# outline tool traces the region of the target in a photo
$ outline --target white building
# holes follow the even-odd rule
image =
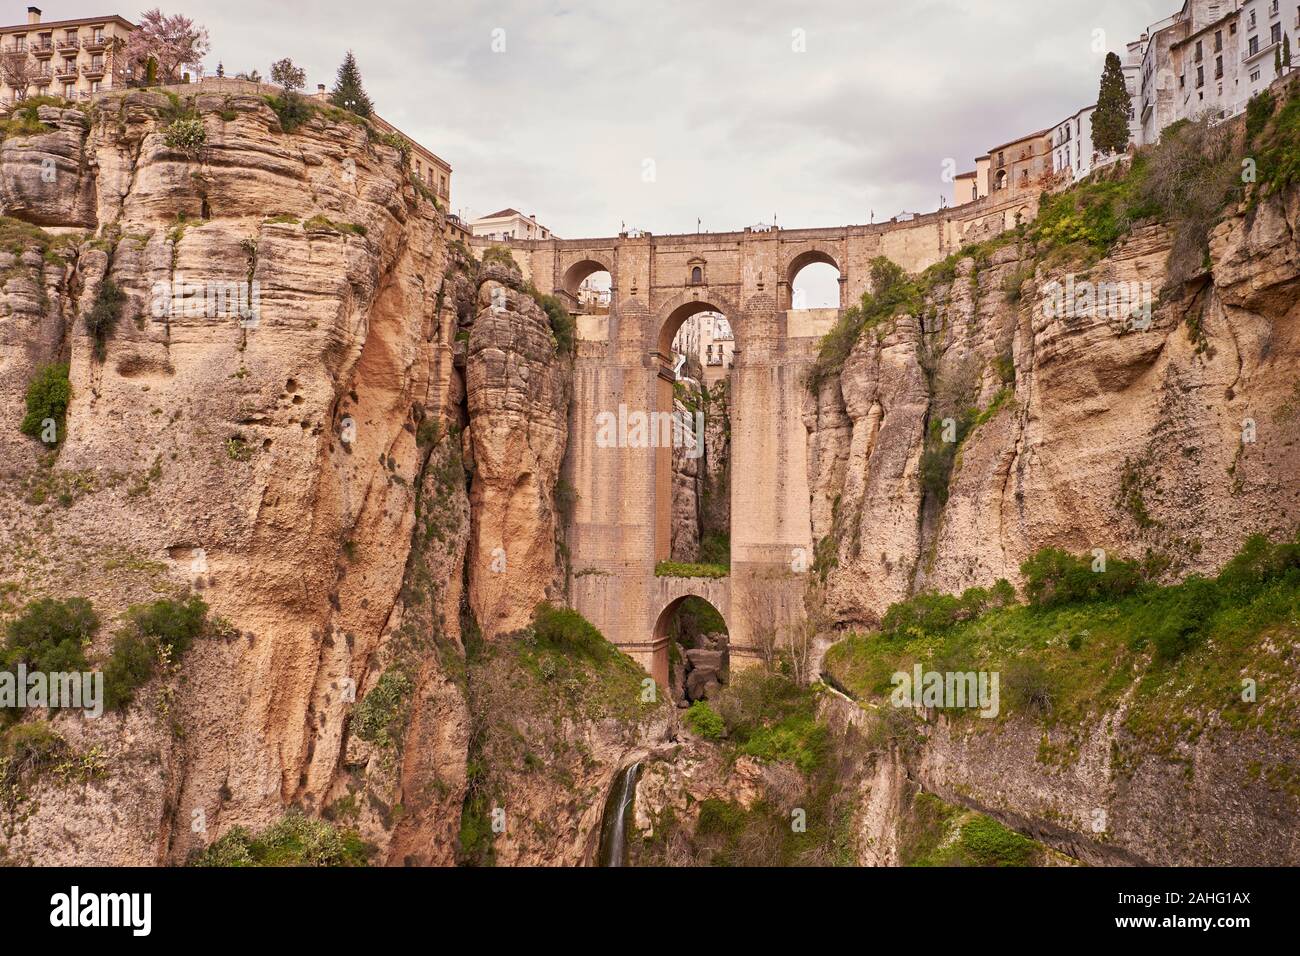
[[[506,208],[490,215],[470,220],[470,229],[473,236],[491,239],[509,239],[540,240],[556,238],[550,230],[543,226],[532,216],[525,215],[512,208]]]
[[[1095,153],[1092,143],[1092,117],[1096,106],[1089,106],[1082,109],[1053,128],[1051,132],[1053,172],[1058,174],[1069,171],[1072,181],[1076,182],[1088,175],[1094,166]]]
[[[1140,58],[1138,112],[1142,144],[1154,143],[1171,123],[1207,115],[1220,120],[1242,112],[1251,98],[1267,87],[1281,75],[1293,71],[1299,63],[1300,3],[1295,0],[1186,0],[1179,11],[1149,28],[1137,41],[1128,45],[1130,58]],[[1289,67],[1277,63],[1285,42],[1290,44],[1293,61]]]

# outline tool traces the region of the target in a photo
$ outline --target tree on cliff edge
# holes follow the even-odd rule
[[[1117,54],[1112,52],[1107,55],[1101,80],[1097,106],[1092,118],[1092,142],[1095,150],[1107,154],[1126,151],[1129,143],[1129,123],[1133,113],[1131,97],[1126,86],[1121,63]]]
[[[364,117],[370,117],[373,111],[373,104],[364,90],[360,73],[353,53],[349,50],[338,70],[335,83],[330,95],[330,101],[334,106],[348,110]]]
[[[210,47],[208,30],[184,15],[167,16],[156,8],[141,15],[140,27],[130,34],[126,44],[126,57],[129,63],[140,65],[148,83],[159,82],[166,84],[178,83],[186,69],[198,77],[202,72],[202,60]]]

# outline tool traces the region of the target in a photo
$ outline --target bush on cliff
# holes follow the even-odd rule
[[[206,628],[208,606],[198,595],[192,595],[184,601],[165,599],[128,608],[122,627],[115,636],[110,655],[103,668],[105,676],[105,707],[112,710],[122,710],[133,700],[135,691],[153,677],[159,663],[176,663]]]
[[[199,853],[190,861],[190,865],[205,867],[339,867],[366,866],[377,848],[367,843],[354,830],[340,830],[325,821],[308,817],[297,811],[292,811],[278,822],[256,834],[241,826],[236,826]]]
[[[292,92],[286,92],[283,96],[265,95],[264,100],[276,114],[283,132],[290,135],[311,119],[315,111],[311,103],[304,97]]]
[[[163,131],[164,142],[169,149],[192,153],[197,151],[206,144],[207,136],[206,129],[202,120],[197,118],[177,119],[170,123]]]
[[[683,718],[686,725],[691,732],[704,739],[713,740],[721,739],[725,733],[725,725],[722,719],[706,701],[696,701],[688,709]]]
[[[110,279],[106,278],[101,282],[92,306],[85,319],[86,330],[92,339],[92,350],[95,358],[101,362],[105,357],[108,343],[121,317],[125,300],[125,293]]]
[[[30,671],[57,672],[85,671],[87,667],[84,649],[99,628],[99,619],[88,600],[81,598],[71,598],[65,601],[46,598],[29,603],[17,617],[7,625],[3,664],[11,670],[21,661]]]
[[[1145,581],[1139,564],[1116,558],[1109,558],[1096,570],[1097,560],[1090,555],[1077,557],[1057,548],[1044,548],[1022,563],[1021,572],[1025,579],[1026,595],[1031,606],[1045,608],[1077,602],[1125,597],[1139,589]]]
[[[71,388],[69,378],[69,364],[63,363],[43,366],[39,368],[26,392],[26,414],[21,424],[22,433],[42,441],[47,433],[47,422],[53,422],[55,443],[61,442],[65,433],[66,412],[71,399]]]

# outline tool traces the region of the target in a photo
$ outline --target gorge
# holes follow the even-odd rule
[[[470,244],[450,240],[444,213],[410,173],[402,140],[325,105],[295,124],[251,83],[108,93],[85,105],[34,100],[0,142],[0,617],[9,661],[85,660],[109,685],[102,718],[57,710],[6,721],[0,751],[0,847],[15,864],[592,865],[622,853],[634,864],[1296,864],[1298,753],[1300,290],[1300,94],[1293,83],[1221,136],[1196,125],[1065,192],[987,201],[906,222],[833,229]],[[716,575],[690,570],[672,548],[683,514],[706,512],[703,474],[678,481],[672,444],[603,446],[595,438],[602,411],[687,409],[703,409],[705,474],[725,476],[727,558]],[[889,675],[923,664],[937,671],[1003,673],[998,716],[889,706]],[[671,355],[681,323],[707,309],[730,320],[738,354],[725,386],[682,395]],[[1044,310],[1040,290],[1066,280],[1152,288],[1151,320],[1101,309]],[[832,263],[841,274],[840,310],[794,310],[789,285],[808,262]],[[1162,177],[1186,175],[1226,198],[1210,211],[1153,200]],[[608,311],[583,309],[577,285],[598,268],[614,278]],[[692,634],[727,636],[728,667],[709,643],[680,648],[682,606],[706,618]],[[711,689],[675,698],[689,655]],[[1245,154],[1260,160],[1257,183],[1222,178]],[[695,482],[700,502],[675,510],[674,489]]]

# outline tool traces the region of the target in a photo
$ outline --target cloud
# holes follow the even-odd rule
[[[1103,57],[1091,49],[1095,29],[1105,30],[1108,48],[1117,50],[1175,7],[1174,0],[1103,0],[1083,6],[1072,0],[917,0],[904,4],[871,0],[823,0],[815,5],[784,0],[716,0],[712,2],[535,0],[367,5],[319,0],[305,17],[301,7],[240,0],[193,0],[185,9],[213,35],[209,71],[221,60],[229,73],[256,67],[265,75],[272,61],[286,55],[308,69],[310,83],[330,83],[345,50],[353,49],[379,112],[453,165],[453,209],[477,215],[510,205],[533,214],[562,237],[612,235],[622,223],[664,233],[704,229],[729,230],[772,218],[789,227],[845,224],[935,208],[947,186],[939,180],[944,158],[952,158],[963,171],[989,146],[1053,124],[1094,99]],[[653,160],[655,180],[645,181],[646,160]]]

